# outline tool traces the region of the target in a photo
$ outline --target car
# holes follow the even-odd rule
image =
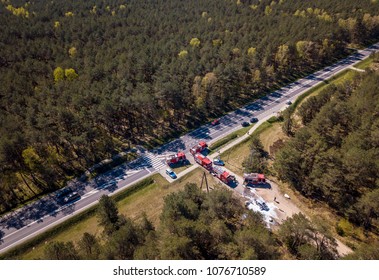
[[[220,123],[219,119],[216,119],[214,120],[210,123],[214,126],[220,124]]]
[[[253,117],[253,118],[250,119],[250,123],[254,123],[258,122],[258,118]]]
[[[255,201],[258,206],[259,206],[261,211],[269,211],[269,208],[265,202],[257,199]]]
[[[176,179],[177,177],[176,173],[171,169],[169,168],[167,169],[166,170],[166,174],[170,176],[172,179]]]
[[[214,166],[215,165],[224,166],[225,164],[221,159],[217,158],[216,157],[213,161]]]
[[[64,198],[68,195],[74,191],[72,189],[68,187],[68,188],[63,189],[59,191],[58,192],[55,197],[58,202],[64,202]]]
[[[268,211],[269,211],[269,208],[265,202],[262,202],[261,205],[261,210]]]
[[[247,127],[251,124],[250,123],[245,121],[241,123],[242,127]]]
[[[286,103],[287,105],[291,105],[292,103],[289,99]]]
[[[73,192],[69,194],[64,198],[63,202],[64,200],[64,203],[68,203],[78,199],[80,198],[80,196],[78,192]]]

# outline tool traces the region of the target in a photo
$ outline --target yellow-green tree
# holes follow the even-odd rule
[[[252,71],[252,81],[257,84],[259,84],[262,80],[261,75],[261,71],[259,69],[255,69],[257,70]]]
[[[214,47],[215,46],[221,46],[223,42],[222,41],[221,39],[216,39],[212,41]]]
[[[74,57],[77,53],[77,49],[75,47],[71,47],[69,50],[69,53],[70,57]]]
[[[288,45],[287,45],[284,44],[279,46],[277,51],[275,55],[275,61],[277,64],[280,70],[284,70],[288,65],[288,64],[290,57],[290,51]]]
[[[250,47],[247,52],[248,56],[252,58],[255,57],[256,53],[256,48],[252,47]]]
[[[296,44],[296,49],[297,53],[300,58],[305,59],[306,57],[307,47],[309,44],[309,42],[307,41],[298,41]]]
[[[232,54],[237,57],[238,56],[240,55],[240,49],[238,48],[233,48],[232,50]]]
[[[33,147],[29,147],[22,151],[22,155],[24,162],[29,169],[31,170],[35,170],[41,163],[41,159]]]
[[[29,12],[23,7],[16,8],[11,5],[7,5],[6,8],[8,10],[14,15],[23,17],[28,18],[29,16]]]
[[[187,50],[183,50],[179,52],[178,57],[180,58],[184,58],[188,55],[188,51]]]
[[[95,14],[96,16],[97,12],[97,7],[95,4],[92,9],[90,11],[91,14]]]
[[[54,28],[59,28],[60,26],[60,22],[59,21],[55,21],[54,24]]]
[[[56,67],[58,68],[55,68],[53,75],[54,73],[54,81],[57,82],[64,80],[65,75],[65,71],[60,67]]]
[[[70,69],[65,69],[64,73],[67,80],[71,81],[79,77],[78,76],[78,75],[73,68],[68,68]]]
[[[265,9],[264,13],[265,13],[266,16],[270,15],[272,12],[272,8],[270,6],[266,6]]]
[[[190,41],[190,45],[193,47],[199,47],[200,45],[200,40],[197,38],[192,38]]]

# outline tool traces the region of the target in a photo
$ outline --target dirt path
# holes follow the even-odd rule
[[[275,225],[278,226],[285,220],[295,214],[302,212],[306,217],[307,215],[300,210],[291,198],[286,198],[280,190],[278,186],[275,182],[269,181],[269,184],[265,187],[259,188],[254,188],[251,190],[243,186],[243,178],[235,173],[228,171],[236,177],[238,184],[233,190],[240,194],[248,200],[248,196],[252,199],[257,198],[261,198],[265,201],[267,205],[274,209],[274,215],[271,210],[269,215],[270,215],[274,221],[272,224],[275,228]],[[337,239],[336,238],[338,255],[342,256],[346,255],[352,252],[350,248]],[[268,186],[271,186],[271,188],[266,187]]]

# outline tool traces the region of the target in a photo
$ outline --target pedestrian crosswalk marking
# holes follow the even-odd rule
[[[164,159],[159,158],[154,155],[150,153],[146,153],[142,158],[143,158],[143,165],[146,167],[151,167],[155,169],[155,170],[159,170],[166,166],[165,161]]]

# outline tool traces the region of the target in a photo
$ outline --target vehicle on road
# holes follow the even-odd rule
[[[177,154],[171,155],[166,158],[166,162],[169,166],[172,165],[176,165],[185,163],[187,160],[184,152],[178,152]]]
[[[251,124],[250,123],[245,121],[241,123],[242,127],[247,127]]]
[[[227,185],[232,183],[236,180],[235,176],[234,176],[230,174],[221,167],[219,166],[215,166],[212,168],[212,172],[214,176],[215,176]]]
[[[177,177],[176,173],[170,168],[169,168],[167,169],[166,170],[166,174],[172,178],[172,179],[176,179]]]
[[[288,100],[286,103],[286,105],[291,105],[292,103],[292,101]]]
[[[206,142],[202,141],[200,141],[198,145],[195,146],[190,149],[190,153],[193,155],[195,155],[195,154],[203,152],[208,146]]]
[[[198,153],[194,155],[194,159],[198,164],[202,166],[206,169],[210,171],[211,169],[212,171],[212,161],[210,159],[203,155],[199,153]]]
[[[250,119],[250,123],[254,123],[258,122],[258,118],[254,117]]]
[[[64,203],[67,203],[80,199],[80,196],[78,192],[73,192],[69,194],[64,198]]]
[[[244,185],[249,186],[247,185],[265,184],[266,182],[265,176],[264,174],[254,173],[244,173],[243,175],[244,181]]]
[[[222,159],[216,158],[213,160],[213,163],[214,165],[223,166],[225,165],[224,161],[220,160]]]
[[[66,196],[67,196],[74,191],[72,189],[68,187],[69,188],[65,188],[59,191],[58,192],[55,197],[58,202],[59,203],[63,203]]]
[[[220,124],[220,123],[219,119],[216,119],[214,120],[210,123],[214,126]]]

